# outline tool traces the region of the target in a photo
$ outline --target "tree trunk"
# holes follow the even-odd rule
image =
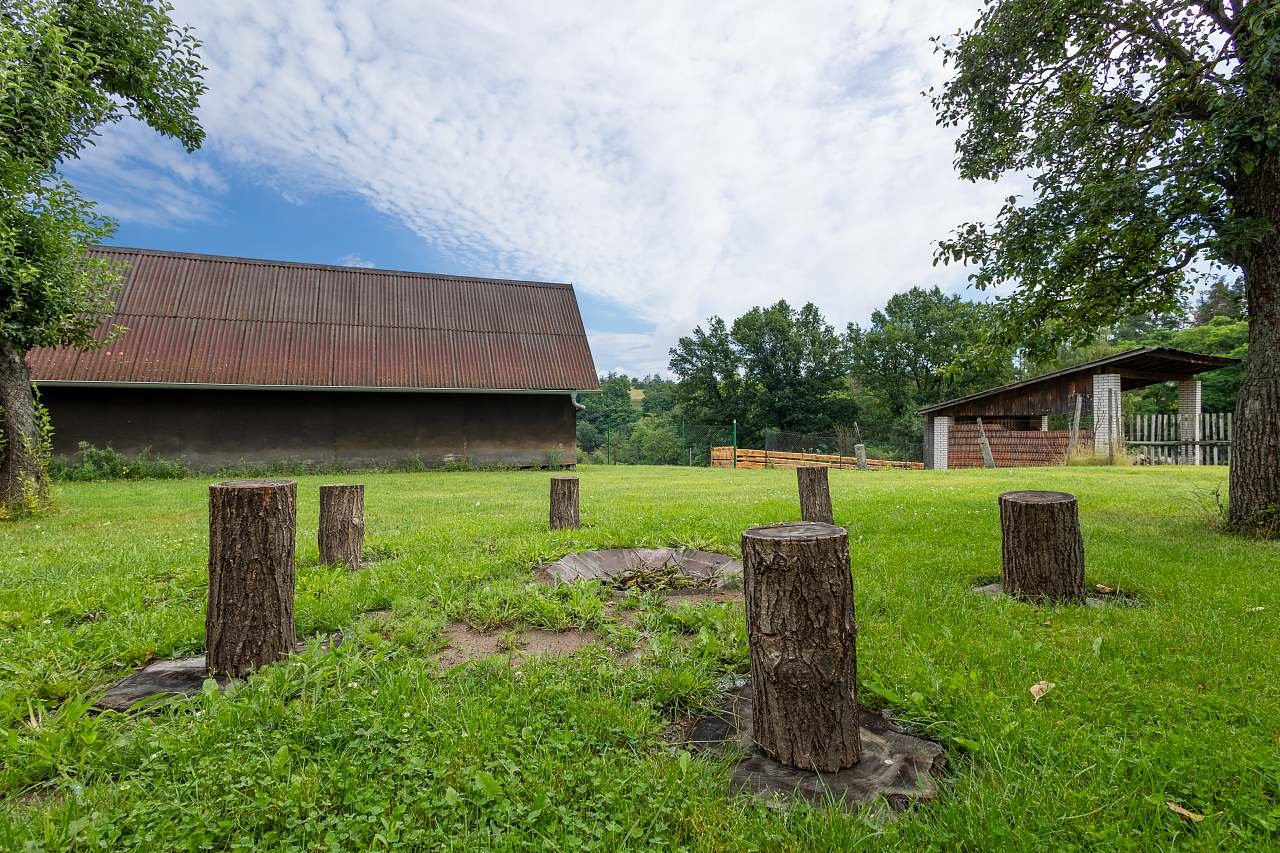
[[[550,526],[551,530],[562,529],[573,529],[579,527],[579,480],[575,477],[552,477],[550,491]]]
[[[296,513],[296,482],[264,480],[219,482],[210,486],[210,549],[208,603],[206,618],[207,666],[210,674],[242,676],[287,656],[295,649],[294,600],[294,560]]]
[[[1017,491],[1003,493],[999,499],[1002,534],[1002,575],[1004,592],[1025,601],[1078,602],[1084,600],[1084,555],[1076,497],[1065,493],[1041,491]]]
[[[808,770],[834,771],[855,765],[861,753],[856,694],[856,633],[853,592],[846,530],[827,524],[803,522],[762,526],[747,530],[741,537],[753,697],[753,738],[764,752],[784,764]]]
[[[362,563],[364,532],[364,485],[321,485],[320,490],[320,502],[318,536],[320,561],[325,564],[342,564],[357,569]]]
[[[46,473],[40,459],[42,438],[36,428],[35,402],[32,389],[30,373],[23,352],[0,338],[0,510],[42,501],[47,497]]]
[[[1230,465],[1228,522],[1233,529],[1280,536],[1280,161],[1273,157],[1264,160],[1241,183],[1241,212],[1270,222],[1271,231],[1252,247],[1243,261],[1249,323],[1249,345],[1246,375],[1237,400]]]
[[[828,469],[823,466],[800,466],[796,469],[802,520],[826,524],[834,523],[828,480]]]

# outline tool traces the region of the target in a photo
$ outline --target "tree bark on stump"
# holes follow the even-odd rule
[[[823,466],[800,466],[796,468],[802,520],[826,524],[834,523],[829,487],[827,468]]]
[[[550,526],[551,530],[562,529],[574,529],[579,527],[579,480],[575,477],[552,477],[550,489]]]
[[[1078,602],[1084,599],[1084,554],[1076,498],[1068,493],[1040,491],[1016,491],[1002,494],[999,499],[1002,534],[1002,570],[1003,588],[1006,593],[1022,600],[1053,602]]]
[[[861,753],[856,690],[856,631],[852,582],[846,530],[829,524],[802,522],[762,526],[748,530],[741,536],[753,696],[752,738],[767,755],[788,766],[817,771],[836,771],[856,764]]]
[[[210,549],[208,603],[206,619],[206,660],[210,675],[243,676],[289,655],[295,649],[294,596],[296,505],[296,482],[253,480],[217,483],[210,486]]]
[[[355,569],[362,564],[364,532],[364,485],[321,485],[320,490],[320,504],[318,534],[320,561],[326,564],[342,564]]]

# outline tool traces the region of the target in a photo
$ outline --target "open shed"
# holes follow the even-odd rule
[[[1157,347],[1144,347],[929,406],[919,410],[924,419],[924,460],[927,468],[981,467],[984,461],[979,435],[984,435],[999,467],[1061,464],[1074,448],[1091,448],[1100,454],[1123,443],[1122,393],[1166,381],[1177,383],[1179,405],[1176,440],[1182,447],[1186,463],[1199,463],[1202,434],[1200,373],[1235,365],[1238,359]]]

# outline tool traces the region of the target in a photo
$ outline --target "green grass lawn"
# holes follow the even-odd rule
[[[1280,836],[1280,544],[1241,540],[1219,532],[1211,493],[1226,482],[1226,469],[1066,469],[928,472],[830,472],[836,519],[849,528],[859,629],[861,699],[945,744],[950,762],[938,800],[885,827],[835,809],[773,809],[727,793],[729,765],[668,747],[663,729],[714,700],[720,679],[748,668],[743,612],[732,604],[669,609],[653,596],[639,598],[635,628],[619,624],[595,588],[550,591],[530,581],[535,563],[592,547],[679,544],[738,554],[740,532],[753,524],[798,517],[794,472],[593,466],[581,471],[583,530],[546,531],[547,473],[497,472],[367,475],[367,546],[381,561],[357,573],[316,565],[315,519],[319,476],[299,480],[298,634],[346,630],[349,640],[332,653],[307,652],[224,693],[210,692],[149,715],[87,714],[93,692],[150,659],[188,655],[202,650],[207,548],[206,483],[201,480],[63,485],[53,515],[0,525],[0,849],[189,849],[545,848],[846,849],[856,844],[897,849],[1278,849]],[[969,587],[999,573],[998,493],[1015,488],[1063,489],[1079,495],[1090,582],[1137,594],[1141,607],[1041,608],[973,595]],[[491,629],[587,627],[599,633],[600,643],[566,658],[480,661],[447,671],[431,662],[449,620]],[[1043,678],[1057,687],[1036,703],[1028,689]],[[1169,800],[1206,817],[1196,824],[1170,811]],[[640,662],[618,660],[636,647]]]

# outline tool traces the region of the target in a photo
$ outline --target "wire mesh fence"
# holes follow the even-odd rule
[[[665,422],[655,426],[634,424],[615,430],[607,431],[600,446],[592,452],[589,460],[605,464],[634,464],[700,466],[705,467],[713,465],[712,448],[732,445],[735,440],[735,430],[733,424],[692,424],[681,422]]]

